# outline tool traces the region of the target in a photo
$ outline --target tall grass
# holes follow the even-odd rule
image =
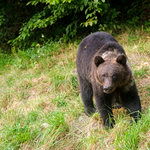
[[[85,150],[98,149],[120,149],[150,149],[150,134],[149,130],[150,126],[150,111],[149,107],[150,101],[149,102],[150,96],[149,92],[150,88],[149,71],[150,66],[149,53],[150,40],[147,33],[139,30],[135,32],[135,33],[129,30],[115,37],[122,45],[126,51],[132,65],[135,75],[135,77],[142,105],[143,116],[139,123],[131,125],[129,123],[131,119],[124,109],[120,109],[114,110],[116,124],[114,128],[108,131],[105,130],[102,125],[102,121],[98,113],[94,114],[92,117],[88,117],[84,114],[84,110],[80,95],[79,86],[75,69],[75,60],[78,44],[78,42],[67,44],[58,43],[50,41],[43,46],[37,45],[25,51],[21,51],[15,52],[14,49],[12,54],[0,54],[0,82],[1,80],[0,89],[0,140],[0,149],[10,150],[11,149],[21,149],[25,150],[34,149],[40,150],[53,149],[81,149]]]

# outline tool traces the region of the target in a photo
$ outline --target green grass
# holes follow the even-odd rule
[[[141,99],[143,116],[139,123],[131,125],[129,123],[131,119],[124,109],[114,110],[116,124],[114,128],[108,131],[103,128],[101,120],[98,113],[94,114],[92,117],[88,117],[84,114],[84,110],[79,90],[79,86],[75,70],[75,59],[79,43],[62,44],[50,41],[43,46],[38,45],[27,50],[15,52],[14,49],[12,54],[0,54],[0,97],[0,149],[10,150],[13,149],[20,149],[24,150],[35,149],[39,150],[54,149],[65,149],[89,150],[93,149],[97,150],[102,149],[113,149],[120,150],[137,149],[141,150],[150,149],[150,134],[149,130],[150,126],[150,106],[150,82],[149,78],[150,74],[149,70],[150,66],[149,54],[150,38],[148,38],[148,33],[139,30],[134,32],[128,29],[129,30],[116,36],[116,38],[123,46],[131,62],[134,72],[138,90]]]
[[[147,75],[148,68],[144,66],[143,68],[142,66],[142,68],[138,70],[134,70],[134,77],[137,78],[141,78],[139,79],[145,78],[143,77]]]

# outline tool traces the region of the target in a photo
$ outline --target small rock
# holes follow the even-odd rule
[[[48,123],[43,123],[41,126],[44,128],[46,128],[50,126]]]
[[[144,62],[144,66],[149,66],[149,63],[148,62]]]

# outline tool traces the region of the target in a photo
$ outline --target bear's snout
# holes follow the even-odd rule
[[[113,92],[115,90],[110,86],[104,86],[103,89],[104,93],[109,94]]]
[[[115,87],[113,85],[112,81],[109,80],[105,82],[103,86],[103,92],[107,94],[108,94],[112,93],[115,89]],[[109,81],[109,82],[108,83],[108,81]]]
[[[108,90],[109,92],[109,87],[107,86],[106,86],[102,89],[107,92]]]

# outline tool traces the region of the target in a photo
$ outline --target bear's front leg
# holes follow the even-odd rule
[[[84,104],[85,110],[86,115],[91,116],[94,112],[95,114],[96,108],[94,107],[93,100],[93,91],[91,83],[90,83],[85,79],[79,76],[79,80],[81,93],[82,100]]]
[[[112,94],[107,94],[103,93],[103,92],[102,88],[99,92],[99,90],[95,92],[94,93],[96,104],[98,111],[100,115],[103,120],[103,124],[105,128],[105,129],[109,129],[113,127],[115,123],[113,114],[112,109],[112,100],[113,94],[111,93]]]
[[[134,83],[133,86],[129,87],[128,91],[122,91],[120,96],[121,96],[123,107],[127,109],[130,114],[130,116],[134,118],[135,122],[137,122],[141,117],[141,105],[137,90],[136,86]]]

